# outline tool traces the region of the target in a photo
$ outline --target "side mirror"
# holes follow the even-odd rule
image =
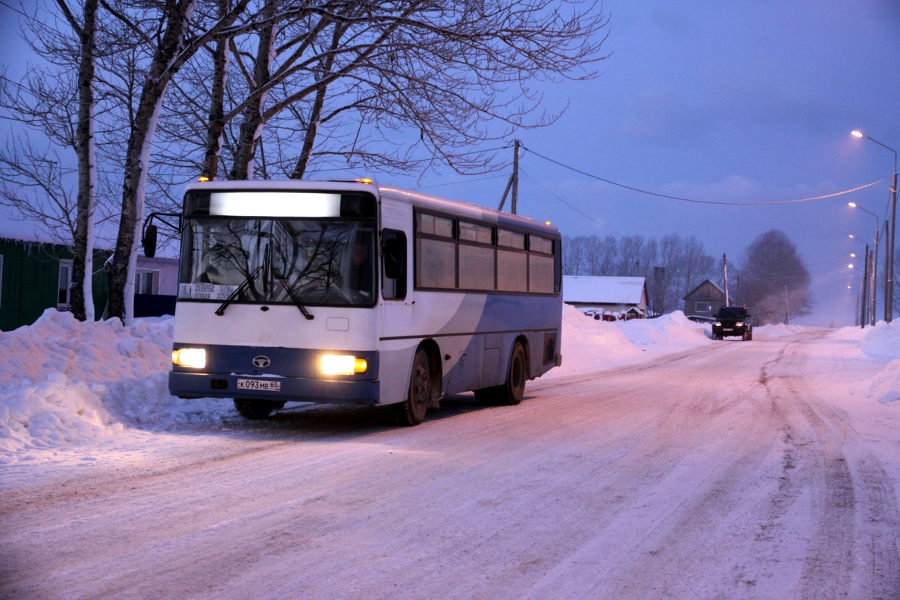
[[[143,249],[145,257],[154,259],[157,246],[157,241],[158,229],[156,225],[150,224],[146,227],[142,243]]]

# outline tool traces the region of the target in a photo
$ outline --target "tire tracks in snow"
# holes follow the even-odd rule
[[[798,340],[786,346],[779,356],[761,371],[760,379],[771,398],[791,423],[790,446],[786,451],[786,461],[802,463],[809,474],[798,484],[810,487],[813,527],[795,597],[802,599],[851,597],[856,598],[888,599],[900,597],[900,554],[896,533],[900,528],[900,511],[890,479],[882,466],[844,416],[826,403],[819,400],[801,376],[803,363],[807,359]]]

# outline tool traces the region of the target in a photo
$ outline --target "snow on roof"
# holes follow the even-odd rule
[[[645,277],[614,277],[592,276],[563,276],[563,292],[564,302],[575,303],[636,304],[641,302],[645,284]]]

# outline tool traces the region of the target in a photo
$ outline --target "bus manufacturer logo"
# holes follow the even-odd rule
[[[257,356],[251,361],[255,367],[262,368],[268,367],[271,363],[270,359],[265,356]]]

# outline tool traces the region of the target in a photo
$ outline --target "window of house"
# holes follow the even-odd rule
[[[57,309],[64,311],[69,309],[71,295],[72,271],[73,261],[69,259],[63,259],[59,261]]]
[[[695,307],[695,312],[709,312],[710,310],[709,304],[706,302],[696,302]]]
[[[158,294],[159,275],[159,271],[137,270],[135,276],[135,294]]]

